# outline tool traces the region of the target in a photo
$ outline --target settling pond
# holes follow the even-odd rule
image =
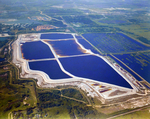
[[[143,78],[150,83],[150,52],[147,52],[143,53],[135,53],[129,54],[117,55],[113,55],[116,57],[128,66]],[[135,76],[134,74],[135,78],[136,78],[139,80],[141,80]],[[121,64],[120,62],[119,64]],[[130,72],[131,74],[131,71]]]
[[[22,43],[21,49],[22,51],[23,58],[28,60],[37,59],[53,58],[54,58],[54,56],[51,51],[49,47],[49,46],[44,43],[40,41],[33,41],[35,42],[30,42]]]
[[[123,78],[112,68],[105,61],[99,57],[94,55],[85,53],[85,50],[83,49],[76,43],[71,34],[65,34],[53,33],[55,34],[49,33],[51,34],[41,34],[41,40],[43,39],[45,41],[50,44],[55,52],[56,55],[60,55],[58,59],[62,65],[65,70],[66,71],[75,76],[94,80],[98,81],[112,84],[128,88],[132,88],[128,82]],[[52,79],[56,80],[59,79],[70,78],[72,77],[66,74],[66,73],[62,71],[59,65],[57,60],[53,60],[56,59],[56,58],[50,49],[48,45],[41,41],[34,41],[30,42],[21,43],[21,48],[23,56],[22,58],[30,60],[28,62],[28,63],[31,70],[39,70],[44,72]],[[88,42],[81,37],[77,37],[79,43],[83,45],[86,49],[90,49],[92,52],[98,54],[99,52],[94,49]],[[66,55],[70,57],[65,57]],[[74,57],[72,57],[73,54]],[[45,58],[50,58],[48,59]],[[35,59],[34,61],[32,60]]]
[[[120,86],[130,88],[132,87],[127,83],[125,79],[124,79],[112,68],[102,59],[96,56],[90,55],[88,56],[73,57],[69,58],[60,58],[60,60],[65,70],[74,75],[80,77],[91,79],[98,81],[104,82]]]
[[[76,55],[78,55],[85,54],[85,50],[82,50],[79,46],[75,41],[76,40],[68,40],[66,41],[47,41],[54,49],[57,54],[61,56]]]
[[[150,47],[148,47],[127,36],[121,33],[90,33],[86,34],[83,34],[84,39],[85,38],[98,49],[103,53],[119,53],[132,52],[144,50],[150,50]]]
[[[60,68],[56,60],[50,60],[48,61],[43,61],[29,62],[30,69],[35,70],[43,71],[44,72],[52,79],[60,79],[67,78],[71,78],[71,77],[64,73]]]

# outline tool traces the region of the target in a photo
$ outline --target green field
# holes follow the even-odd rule
[[[143,110],[132,113],[124,115],[125,116],[120,116],[116,118],[113,119],[149,119],[150,115],[150,108],[146,108],[148,109],[143,109]]]

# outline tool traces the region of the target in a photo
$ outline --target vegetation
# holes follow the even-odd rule
[[[138,37],[136,38],[143,42],[147,44],[150,44],[150,40],[147,39],[143,37]]]
[[[14,39],[14,36],[10,37],[6,37],[6,39],[4,40],[0,40],[0,47],[1,49],[4,45],[5,46],[6,43],[8,43]],[[4,48],[3,47],[3,49],[4,49]],[[4,52],[4,51],[3,50],[3,52]]]
[[[52,19],[51,21],[43,22],[44,23],[52,25],[59,27],[65,27],[68,26],[62,23],[64,22],[60,21],[57,21],[59,20]]]
[[[118,53],[131,52],[135,52],[143,50],[147,50],[150,49],[150,48],[143,45],[127,36],[121,33],[91,33],[89,34],[83,34],[84,37],[91,43],[101,51],[101,52],[106,53]],[[109,44],[109,48],[108,46]]]
[[[55,8],[52,8],[44,10],[44,13],[48,15],[53,17],[55,15],[68,15],[66,16],[75,15],[82,14],[81,11],[76,10],[78,9],[67,9]]]
[[[89,17],[83,16],[65,16],[63,17],[67,23],[75,23],[73,24],[77,23],[81,24],[82,28],[84,25],[84,27],[89,26],[87,27],[93,26],[91,27],[98,26],[98,24],[97,24],[88,18]]]
[[[92,14],[87,16],[90,17],[92,19],[101,19],[105,17],[102,15],[94,15]]]
[[[132,113],[127,114],[123,116],[120,116],[114,119],[126,119],[130,118],[135,119],[148,119],[150,115],[149,110],[150,108],[146,108],[148,109],[145,109]]]
[[[80,100],[82,100],[86,101],[88,100],[84,99],[83,95],[81,94],[79,90],[71,88],[67,89],[64,89],[60,92],[62,92],[62,95],[66,96]]]

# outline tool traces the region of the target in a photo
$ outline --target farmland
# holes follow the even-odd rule
[[[142,77],[150,83],[149,76],[150,70],[149,72],[150,62],[150,53],[148,52],[144,52],[146,53],[135,53],[129,54],[117,55],[113,55],[122,61],[127,65],[133,70],[136,72]]]
[[[135,52],[139,51],[146,50],[150,49],[150,47],[148,47],[136,41],[125,35],[121,33],[90,33],[88,34],[83,34],[84,39],[85,38],[98,49],[103,53],[120,53],[131,52]]]
[[[88,27],[92,26],[93,27],[98,25],[87,17],[85,16],[65,16],[63,17],[66,22],[68,23],[75,24],[79,24],[79,28],[80,26],[84,27]]]
[[[142,79],[133,72],[122,63],[120,62],[115,58],[114,59],[114,55],[107,55],[116,62],[124,69],[129,72],[131,73],[129,74],[132,74],[138,81],[142,81]]]

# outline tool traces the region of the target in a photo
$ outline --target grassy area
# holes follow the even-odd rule
[[[37,104],[35,89],[36,84],[35,83],[33,80],[19,80],[18,77],[18,69],[11,64],[12,63],[7,62],[8,59],[11,59],[10,56],[9,52],[7,50],[7,53],[5,53],[6,60],[3,62],[1,62],[0,69],[0,118],[7,118],[11,116],[12,112],[20,110],[25,110],[30,107],[36,106]],[[24,104],[24,101],[26,97],[26,100],[27,104]],[[8,49],[7,43],[4,47]],[[1,54],[2,56],[4,52],[1,52]]]
[[[86,101],[87,102],[86,98],[81,94],[79,90],[71,88],[67,89],[62,89],[61,91],[62,95],[66,96],[80,100]]]
[[[50,118],[55,118],[66,119],[70,119],[70,115],[66,107],[62,106],[58,107],[55,107],[48,109],[45,115],[45,116],[47,119]]]
[[[5,117],[5,118],[7,117],[9,112],[12,112],[17,110],[26,109],[28,107],[33,106],[35,101],[33,93],[29,93],[33,91],[31,90],[33,89],[29,88],[29,85],[25,86],[24,87],[23,83],[17,84],[10,84],[8,76],[9,76],[9,71],[5,72],[0,73],[0,83],[3,85],[0,85],[0,98],[1,96],[0,100],[1,104],[0,102],[0,117]],[[23,101],[26,96],[28,96],[28,98],[30,98],[29,104],[31,105],[25,105],[24,106]]]
[[[128,31],[127,34],[140,41],[147,44],[150,44],[150,34],[149,36],[150,32],[150,31],[144,29],[148,29],[149,28],[149,24],[147,24],[147,27],[144,23],[142,24],[143,23],[137,25],[137,24],[126,25],[122,26],[116,26],[119,28],[125,31]],[[142,28],[140,27],[145,26]]]
[[[132,113],[124,115],[125,116],[120,116],[116,118],[113,119],[149,119],[150,115],[150,108],[148,108],[146,109]]]
[[[122,25],[118,24],[111,24],[103,23],[95,22],[98,23],[100,25],[104,26],[102,27],[107,27],[105,26],[112,28],[111,30],[113,30],[110,32],[121,32],[125,33],[131,37],[133,37],[135,39],[147,44],[150,44],[150,37],[149,33],[150,35],[149,26],[150,24],[148,23],[131,24],[123,24],[125,25],[121,24]]]

